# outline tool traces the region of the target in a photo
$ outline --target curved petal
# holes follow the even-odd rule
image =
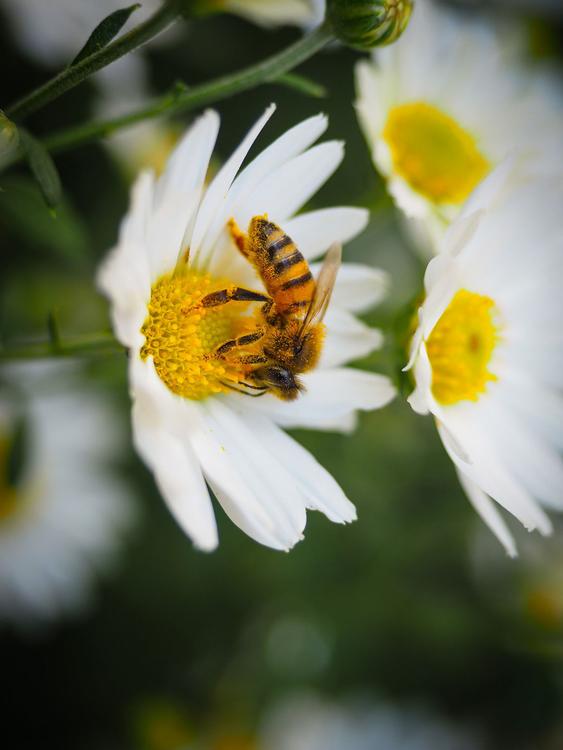
[[[389,287],[389,276],[385,271],[361,264],[349,263],[343,263],[339,270],[331,299],[331,306],[358,313],[365,311],[380,303],[386,295]],[[311,264],[311,270],[316,277],[322,264]]]
[[[326,334],[319,367],[335,367],[363,357],[382,346],[383,342],[383,335],[379,330],[373,329],[354,317],[351,313],[345,310],[336,308],[330,308],[325,316]]]
[[[260,436],[249,429],[244,417],[226,400],[211,398],[199,405],[200,416],[199,429],[191,435],[192,445],[199,458],[205,475],[223,507],[232,520],[250,536],[261,543],[276,549],[288,550],[301,540],[306,520],[305,501],[291,475],[268,450]]]
[[[135,368],[135,388],[133,393],[134,401],[132,413],[133,434],[135,446],[144,461],[154,474],[158,488],[177,521],[198,548],[207,551],[215,549],[218,542],[216,523],[209,495],[200,467],[187,438],[181,441],[175,433],[175,424],[170,421],[170,402],[160,403],[162,399],[158,394],[160,387],[154,380],[158,377],[151,362],[140,362]],[[170,394],[169,399],[175,398]]]
[[[468,498],[479,515],[504,547],[508,555],[513,558],[517,556],[517,552],[514,539],[505,522],[492,500],[473,482],[461,471],[457,469],[458,478]]]
[[[198,263],[204,263],[206,259],[204,251],[207,246],[203,242],[215,216],[222,212],[222,208],[227,198],[229,189],[243,161],[254,142],[265,125],[275,111],[275,105],[270,105],[250,130],[243,140],[216,175],[206,191],[200,206],[190,242],[190,246],[193,262]]]
[[[338,523],[348,523],[357,519],[355,507],[348,499],[338,484],[327,470],[323,468],[307,450],[267,418],[256,413],[246,417],[250,428],[261,436],[271,452],[279,458],[283,465],[290,467],[293,478],[298,482],[307,501],[307,507],[322,512],[332,521]]]
[[[333,430],[347,432],[353,424],[352,418],[356,410],[369,410],[381,408],[390,402],[396,394],[395,388],[387,377],[350,368],[333,368],[324,370],[320,369],[301,376],[307,390],[294,402],[286,402],[269,395],[253,400],[247,408],[254,409],[268,415],[281,426]]]
[[[368,223],[369,213],[366,209],[351,207],[337,207],[308,212],[288,220],[283,227],[284,231],[291,237],[307,260],[315,259],[324,253],[335,242],[344,244],[362,231]]]
[[[267,213],[271,220],[281,225],[300,208],[320,188],[339,165],[344,155],[344,148],[342,142],[333,141],[323,143],[314,147],[286,162],[277,170],[259,183],[256,188],[238,207],[235,217],[242,226],[246,226],[252,216]]]
[[[219,118],[216,112],[209,110],[196,120],[173,153],[162,176],[157,183],[153,213],[147,239],[151,262],[152,279],[154,280],[166,272],[172,271],[183,248],[184,237],[186,230],[198,208],[209,163],[219,128]]]

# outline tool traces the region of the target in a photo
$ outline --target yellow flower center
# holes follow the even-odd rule
[[[189,399],[197,400],[228,390],[223,381],[227,379],[236,381],[237,376],[226,362],[211,356],[221,344],[252,329],[253,317],[240,315],[248,305],[240,302],[233,302],[217,307],[196,307],[203,297],[216,290],[233,287],[231,282],[188,270],[177,273],[165,275],[154,284],[148,306],[148,316],[141,330],[146,340],[140,352],[142,360],[152,355],[157,374],[172,392]]]
[[[498,338],[498,333],[493,318],[496,307],[491,298],[462,289],[457,292],[433,329],[426,343],[426,347],[432,370],[432,391],[435,398],[441,405],[452,405],[464,400],[476,401],[486,391],[487,383],[498,379],[487,369]]]
[[[461,204],[489,171],[491,165],[480,152],[474,137],[460,126],[455,120],[435,107],[424,102],[415,102],[396,106],[390,110],[383,133],[391,152],[394,170],[415,190],[436,204]]]

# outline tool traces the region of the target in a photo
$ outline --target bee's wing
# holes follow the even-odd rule
[[[342,246],[338,243],[334,243],[329,249],[326,255],[317,279],[315,292],[308,309],[300,331],[300,337],[304,336],[307,330],[321,322],[324,317],[329,304],[339,268],[341,264],[342,250]]]

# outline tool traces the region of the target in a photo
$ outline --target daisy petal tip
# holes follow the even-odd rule
[[[513,545],[507,546],[506,544],[504,548],[506,553],[509,558],[514,560],[514,559],[518,558],[518,552],[516,546],[512,544]]]
[[[200,552],[208,554],[215,551],[218,547],[218,539],[216,536],[214,539],[204,540],[193,540],[193,544],[194,548]]]

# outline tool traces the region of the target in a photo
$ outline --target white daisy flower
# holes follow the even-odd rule
[[[307,261],[318,257],[334,242],[345,242],[364,228],[368,217],[363,209],[338,207],[293,216],[335,170],[344,155],[342,143],[329,142],[309,148],[328,126],[324,115],[309,118],[283,135],[238,173],[251,146],[274,111],[273,105],[265,112],[207,187],[204,180],[220,124],[218,114],[209,110],[188,130],[157,181],[151,172],[142,173],[134,186],[130,211],[122,225],[118,245],[100,271],[99,284],[112,303],[112,318],[117,337],[129,349],[134,438],[138,451],[154,473],[158,487],[181,525],[199,548],[211,551],[217,544],[217,530],[206,481],[232,520],[254,539],[273,548],[287,550],[302,538],[307,508],[320,510],[336,523],[354,520],[355,509],[329,474],[302,447],[282,431],[279,426],[351,430],[357,409],[378,409],[392,399],[394,391],[387,378],[342,367],[345,362],[365,355],[381,344],[381,335],[356,319],[352,313],[371,307],[382,295],[386,281],[381,272],[355,265],[342,266],[326,318],[326,339],[319,367],[301,376],[306,391],[290,403],[268,393],[257,399],[230,389],[244,390],[250,367],[217,352],[222,343],[253,331],[263,323],[261,303],[230,302],[216,307],[200,306],[203,298],[221,290],[249,289],[261,294],[266,290],[250,262],[239,252],[228,225],[232,218],[245,230],[252,218],[266,215],[296,242]],[[259,340],[250,351],[261,354]]]
[[[525,69],[517,53],[520,46],[515,33],[497,34],[494,27],[439,7],[430,0],[417,0],[409,25],[398,43],[375,51],[373,62],[363,61],[357,67],[357,111],[377,169],[387,181],[389,190],[397,204],[411,221],[410,225],[431,252],[446,227],[481,180],[508,155],[517,149],[550,169],[563,158],[563,137],[560,124],[563,111],[560,83],[550,74]]]
[[[430,261],[425,277],[426,297],[419,314],[419,325],[413,339],[412,352],[416,387],[409,401],[417,412],[434,414],[444,446],[457,467],[460,480],[472,503],[512,556],[515,552],[514,540],[491,498],[515,515],[528,529],[550,534],[552,524],[541,506],[563,509],[563,466],[560,452],[563,446],[563,299],[560,289],[563,266],[563,184],[560,178],[543,176],[532,178],[508,163],[497,169],[476,191],[444,237],[439,256]]]
[[[77,610],[89,602],[96,573],[111,563],[123,535],[133,520],[133,509],[129,497],[117,479],[109,476],[107,463],[118,451],[117,428],[111,410],[99,395],[79,389],[66,366],[36,363],[8,367],[1,372],[5,387],[0,394],[0,620],[25,626],[48,621]]]

